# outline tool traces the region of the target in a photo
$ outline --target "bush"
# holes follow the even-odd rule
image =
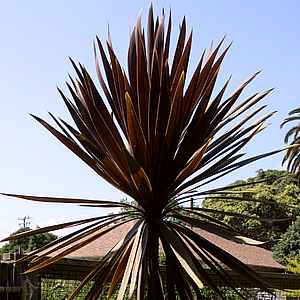
[[[283,264],[288,264],[288,260],[289,258],[300,259],[300,254],[299,250],[300,248],[300,217],[297,218],[297,219],[287,230],[281,237],[280,241],[274,246],[273,251],[273,257],[278,261]]]

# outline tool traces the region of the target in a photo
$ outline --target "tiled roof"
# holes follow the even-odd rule
[[[208,240],[231,254],[240,260],[244,263],[250,266],[259,267],[280,269],[284,269],[284,267],[273,259],[271,251],[260,247],[249,245],[236,243],[236,242],[228,240],[217,235],[206,231],[197,229],[196,231],[202,236]]]
[[[217,235],[203,230],[195,229],[195,231],[208,240],[231,254],[246,264],[250,266],[258,268],[279,269],[284,269],[284,267],[275,261],[272,257],[272,252],[268,250],[255,246],[241,244],[228,240]],[[104,255],[119,241],[124,237],[131,227],[133,223],[126,223],[108,233],[87,245],[86,245],[67,256],[67,258],[88,259],[96,259]]]

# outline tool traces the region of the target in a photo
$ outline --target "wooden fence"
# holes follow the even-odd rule
[[[0,299],[7,300],[18,300],[22,299],[22,280],[20,274],[21,273],[20,266],[15,264],[7,263],[0,262]]]
[[[0,300],[43,300],[49,297],[44,295],[52,293],[53,287],[57,287],[56,283],[62,284],[62,288],[65,288],[68,284],[73,286],[83,279],[97,263],[97,260],[81,259],[75,259],[65,258],[44,270],[29,276],[22,273],[28,268],[27,263],[14,263],[19,257],[11,257],[5,261],[0,261]],[[261,268],[256,270],[262,279],[268,282],[271,289],[283,289],[300,290],[300,274],[288,274],[274,270],[266,269]],[[255,285],[251,282],[241,280],[240,275],[232,271],[228,271],[233,279],[233,282],[237,287],[255,290]],[[224,283],[219,281],[218,277],[215,273],[211,272],[211,278],[217,286],[224,286]],[[263,293],[259,293],[256,299],[270,299],[268,295],[264,295]],[[284,293],[281,298],[278,294],[275,299],[286,299]],[[290,300],[295,300],[298,298],[287,298]],[[65,299],[60,297],[59,297],[56,299]]]
[[[18,258],[17,255],[13,255],[13,257],[6,257],[6,260],[0,261],[0,300],[41,300],[40,285],[40,275],[38,274],[29,276],[22,273],[26,270],[26,263],[15,263],[15,260]]]

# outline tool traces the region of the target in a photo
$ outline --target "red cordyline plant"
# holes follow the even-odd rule
[[[235,288],[228,271],[232,270],[239,273],[242,278],[263,289],[268,288],[255,272],[229,253],[215,245],[190,228],[199,228],[242,243],[254,241],[239,236],[227,225],[213,218],[209,213],[218,211],[196,207],[192,209],[184,205],[192,198],[196,201],[208,196],[219,198],[226,189],[227,198],[234,186],[209,189],[204,188],[209,183],[257,160],[279,152],[275,151],[248,158],[241,151],[255,136],[265,128],[265,122],[273,113],[266,114],[255,121],[252,120],[267,106],[258,104],[271,90],[256,93],[240,102],[238,100],[246,86],[256,77],[256,73],[243,83],[228,97],[224,96],[229,80],[217,92],[213,93],[221,65],[229,47],[221,51],[223,39],[215,48],[203,53],[188,83],[186,77],[192,42],[192,32],[187,37],[185,17],[181,25],[172,63],[169,58],[171,27],[171,15],[166,23],[164,13],[154,21],[152,5],[149,10],[147,31],[145,35],[139,18],[132,32],[129,45],[127,71],[122,68],[115,54],[110,37],[106,44],[107,52],[97,37],[95,45],[95,54],[97,74],[104,98],[100,93],[85,67],[70,60],[78,76],[67,84],[72,100],[59,91],[75,123],[76,127],[51,115],[59,130],[38,117],[32,116],[101,177],[136,201],[137,206],[115,201],[59,198],[5,194],[18,198],[35,201],[57,203],[73,203],[85,206],[99,207],[129,208],[118,213],[75,221],[33,230],[6,239],[15,239],[33,234],[80,225],[79,229],[27,255],[26,260],[32,259],[28,272],[34,272],[55,263],[70,253],[116,229],[124,223],[131,222],[132,227],[124,238],[99,261],[68,299],[74,299],[86,284],[91,283],[91,288],[84,299],[94,299],[116,295],[118,300],[125,297],[141,299],[204,299],[200,291],[204,285],[209,286],[223,299],[222,293],[210,275],[213,272],[224,285]],[[238,199],[232,191],[232,201],[248,201],[244,197]],[[100,60],[106,77],[101,73]],[[253,217],[241,215],[242,220]]]

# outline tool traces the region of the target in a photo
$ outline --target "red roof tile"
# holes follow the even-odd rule
[[[195,231],[213,243],[231,254],[246,264],[253,267],[260,268],[265,268],[284,269],[284,267],[275,261],[272,257],[272,252],[268,250],[255,246],[240,244],[221,237],[203,230],[196,229]],[[67,256],[69,258],[96,259],[104,255],[119,241],[124,237],[131,227],[133,223],[126,223],[108,233],[104,236],[79,249]]]
[[[231,254],[240,260],[244,263],[250,266],[259,267],[269,268],[284,269],[284,267],[273,259],[271,251],[260,247],[250,245],[242,244],[237,243],[226,239],[209,232],[202,230],[197,229],[196,231],[202,236],[208,240]]]

